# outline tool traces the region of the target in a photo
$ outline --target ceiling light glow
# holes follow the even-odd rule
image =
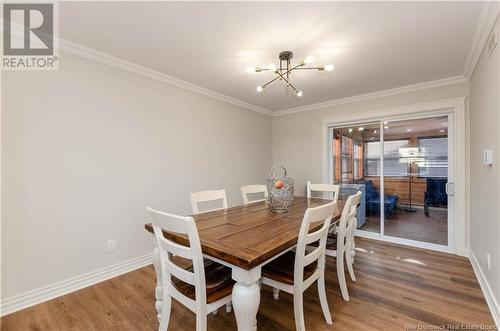
[[[334,70],[334,65],[332,64],[328,64],[324,66],[324,70],[326,71],[330,71],[330,72]]]
[[[310,64],[314,62],[314,57],[313,55],[309,55],[304,59],[304,63],[306,64]]]

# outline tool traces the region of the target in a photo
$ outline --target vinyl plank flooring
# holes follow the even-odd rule
[[[304,307],[307,330],[404,330],[411,326],[423,328],[434,326],[447,328],[448,325],[469,324],[480,326],[493,326],[494,324],[483,295],[468,259],[448,254],[419,249],[360,238],[356,238],[357,248],[355,267],[357,282],[347,281],[351,298],[349,302],[343,301],[339,290],[334,258],[327,257],[327,294],[334,324],[330,326],[325,323],[319,302],[316,285],[312,285],[306,292]],[[1,330],[156,330],[158,326],[154,304],[154,293],[156,282],[153,266],[148,266],[112,279],[6,316],[0,319]],[[294,330],[293,301],[291,294],[281,293],[279,301],[273,300],[271,288],[263,286],[258,316],[258,329],[268,331]],[[169,330],[195,330],[195,317],[189,310],[173,301]],[[208,315],[209,330],[236,330],[236,322],[233,314],[228,314],[221,308],[217,316]]]

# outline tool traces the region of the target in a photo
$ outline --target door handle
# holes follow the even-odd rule
[[[445,187],[446,193],[449,196],[454,196],[454,183],[452,182],[447,182]],[[450,185],[452,189],[453,187],[453,190],[450,189]]]

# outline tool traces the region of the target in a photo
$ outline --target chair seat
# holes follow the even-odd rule
[[[336,234],[330,233],[329,232],[327,239],[326,245],[326,249],[331,250],[336,250],[337,246],[337,238]],[[308,245],[309,246],[318,247],[319,245],[319,240]]]
[[[285,284],[294,285],[294,272],[295,256],[295,252],[289,251],[271,262],[263,267],[262,272],[262,276]],[[317,261],[313,262],[304,268],[304,280],[308,278],[316,271],[317,267]]]
[[[231,277],[231,269],[213,261],[209,260],[204,260],[207,303],[212,303],[221,299],[231,294],[233,286],[235,282]],[[193,300],[195,300],[196,295],[195,286],[184,282],[172,276],[172,283],[179,292]],[[193,270],[192,266],[184,269],[192,272]]]

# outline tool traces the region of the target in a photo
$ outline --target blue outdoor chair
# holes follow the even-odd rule
[[[371,180],[367,180],[365,183],[365,197],[367,213],[371,215],[380,215],[380,195],[379,191],[375,189]],[[387,218],[393,216],[396,208],[399,197],[396,195],[384,195],[384,213]]]
[[[446,193],[446,188],[447,178],[426,178],[426,190],[424,193],[424,212],[426,217],[429,217],[429,206],[438,207],[448,207],[448,197]]]

